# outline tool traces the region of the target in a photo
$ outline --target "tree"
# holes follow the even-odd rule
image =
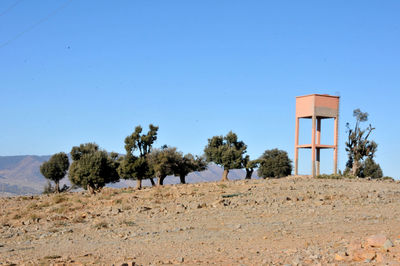
[[[147,134],[142,134],[143,129],[140,125],[136,127],[134,132],[130,135],[125,138],[125,145],[126,155],[124,156],[118,169],[118,172],[122,178],[127,179],[133,179],[137,180],[137,188],[141,190],[142,184],[142,180],[149,178],[153,186],[155,184],[152,178],[154,173],[148,162],[148,154],[151,152],[153,143],[157,140],[157,135],[158,127],[151,124],[149,126],[149,130]]]
[[[374,179],[381,178],[383,177],[383,173],[381,168],[379,164],[378,164],[371,158],[367,158],[363,163],[360,177],[369,177]]]
[[[69,167],[69,160],[67,154],[66,154],[62,152],[61,153],[57,153],[52,156],[48,161],[43,163],[40,167],[40,171],[41,173],[46,179],[51,180],[55,182],[55,186],[54,190],[56,193],[60,192],[59,183],[60,180],[65,177],[66,174]]]
[[[282,150],[276,149],[266,150],[263,154],[259,159],[259,163],[260,163],[258,171],[258,175],[264,178],[270,177],[277,178],[287,176],[291,174],[292,168],[292,162],[289,158],[287,152]]]
[[[225,136],[215,136],[208,140],[208,144],[204,150],[207,162],[213,162],[223,167],[224,169],[223,175],[221,181],[227,181],[230,168],[231,169],[240,169],[242,166],[243,157],[246,151],[247,147],[243,141],[238,141],[237,135],[231,131]]]
[[[189,153],[190,154],[185,154],[184,156],[180,156],[179,160],[178,161],[178,166],[177,170],[174,174],[174,175],[179,176],[181,184],[185,184],[186,182],[186,177],[189,173],[199,171],[203,171],[207,169],[207,163],[203,157],[200,157],[196,156],[196,157]]]
[[[160,149],[155,149],[150,153],[148,157],[150,165],[154,171],[155,175],[158,179],[158,185],[163,185],[163,181],[168,175],[172,175],[178,171],[178,162],[181,156],[182,158],[182,153],[178,152],[175,147],[169,147],[165,146]]]
[[[99,190],[108,183],[119,181],[119,176],[117,172],[117,169],[120,163],[119,157],[117,153],[108,154],[105,150],[100,150],[98,145],[94,143],[89,143],[85,144],[81,144],[78,148],[78,146],[72,147],[71,154],[73,161],[70,168],[69,174],[69,178],[72,183],[87,190],[92,194]]]
[[[242,168],[245,168],[246,172],[246,176],[245,179],[251,179],[252,175],[254,171],[254,168],[257,168],[259,165],[259,160],[250,160],[250,156],[248,155],[246,155],[243,160],[242,164]]]
[[[375,142],[368,139],[371,133],[375,128],[372,127],[371,124],[365,129],[361,129],[360,124],[364,122],[368,121],[368,113],[364,112],[362,113],[360,109],[356,109],[353,111],[353,115],[356,119],[356,123],[354,129],[350,128],[350,124],[348,123],[346,124],[348,136],[347,142],[345,143],[346,147],[346,151],[348,154],[348,160],[346,166],[350,169],[353,176],[360,176],[360,167],[362,166],[362,162],[365,157],[373,159],[375,153],[377,149],[377,145]]]

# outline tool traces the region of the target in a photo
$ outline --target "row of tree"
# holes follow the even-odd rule
[[[141,189],[143,180],[149,179],[152,185],[157,185],[153,178],[157,178],[157,184],[162,186],[167,176],[178,176],[183,184],[187,175],[192,172],[206,170],[208,163],[212,162],[220,166],[224,169],[221,181],[227,181],[230,169],[246,169],[246,179],[250,179],[255,169],[258,168],[258,175],[264,178],[271,177],[280,177],[290,175],[292,170],[292,163],[288,156],[287,152],[278,149],[266,150],[261,157],[255,160],[251,160],[249,155],[246,155],[247,146],[244,142],[239,140],[235,133],[230,132],[225,136],[215,136],[209,139],[204,151],[204,156],[195,156],[191,154],[184,154],[174,147],[164,146],[160,148],[152,148],[157,138],[158,126],[149,125],[149,130],[145,135],[141,126],[137,126],[132,134],[125,138],[125,146],[126,154],[122,156],[114,152],[109,153],[101,149],[94,143],[81,144],[72,148],[71,153],[72,164],[70,166],[68,156],[64,153],[59,153],[54,155],[40,167],[40,171],[46,178],[55,182],[55,192],[60,191],[59,182],[67,173],[72,184],[86,189],[92,193],[102,188],[108,183],[116,182],[121,179],[131,179],[137,181],[137,188]],[[375,129],[370,124],[366,129],[361,129],[361,123],[368,121],[368,114],[356,109],[352,115],[357,119],[353,130],[347,122],[348,139],[346,143],[346,150],[348,154],[348,159],[344,175],[351,175],[361,177],[381,178],[383,174],[379,165],[373,160],[378,145],[369,139],[371,132]]]
[[[182,184],[186,183],[186,176],[192,172],[206,170],[208,163],[212,162],[224,168],[222,181],[227,181],[230,169],[246,169],[246,179],[250,179],[255,169],[258,168],[258,174],[263,177],[280,177],[290,175],[292,168],[291,162],[286,152],[277,149],[267,150],[258,160],[250,160],[250,156],[245,154],[247,147],[243,141],[239,141],[236,133],[230,132],[225,136],[215,136],[208,140],[208,143],[204,150],[204,156],[195,156],[191,154],[184,154],[175,148],[164,145],[160,148],[152,148],[157,138],[158,127],[150,124],[148,132],[144,134],[141,126],[137,126],[132,134],[125,138],[125,145],[126,155],[121,155],[100,149],[96,143],[88,143],[73,147],[70,153],[72,161],[70,166],[68,156],[64,153],[58,153],[54,155],[46,162],[41,165],[40,170],[44,177],[55,182],[54,192],[60,192],[59,182],[67,173],[72,184],[87,189],[91,194],[99,190],[108,183],[112,183],[124,179],[136,180],[138,190],[142,187],[142,180],[149,179],[152,185],[163,185],[166,176],[178,176]],[[153,179],[157,177],[157,184]]]

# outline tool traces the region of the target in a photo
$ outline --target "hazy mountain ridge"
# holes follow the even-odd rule
[[[50,155],[41,156],[31,155],[20,156],[0,156],[0,196],[5,196],[31,194],[38,194],[42,192],[44,187],[47,183],[47,180],[40,174],[40,165],[51,157]],[[209,182],[219,180],[221,177],[224,170],[220,167],[211,163],[206,171],[200,172],[194,172],[188,175],[186,178],[187,183]],[[229,179],[235,180],[245,178],[245,170],[236,169],[229,172]],[[122,179],[122,180],[116,183],[107,185],[109,186],[118,188],[131,186],[135,186],[135,181]],[[165,180],[164,184],[176,184],[180,182],[178,177],[169,176]],[[67,177],[61,181],[61,184],[70,184]],[[143,184],[149,186],[150,184],[149,180],[145,180]]]

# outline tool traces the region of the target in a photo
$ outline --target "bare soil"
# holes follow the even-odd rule
[[[392,181],[311,179],[307,177],[288,177],[283,179],[257,180],[247,180],[179,185],[169,185],[138,190],[132,188],[116,189],[107,188],[95,195],[89,195],[83,192],[41,196],[0,198],[0,265],[15,264],[111,264],[120,265],[124,263],[142,265],[174,264],[193,265],[215,264],[220,265],[335,265],[367,263],[374,265],[387,264],[400,265],[400,183]],[[376,246],[369,247],[365,242],[369,235],[383,235],[392,241],[394,246],[387,249]],[[357,252],[350,249],[354,243],[361,243]]]

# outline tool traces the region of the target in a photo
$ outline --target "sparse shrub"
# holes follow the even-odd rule
[[[69,200],[64,196],[62,195],[57,195],[53,198],[53,202],[56,204]]]
[[[227,185],[225,184],[217,184],[217,186],[223,189],[227,188]],[[197,191],[199,189],[194,188],[196,189],[193,189],[193,191]]]
[[[12,218],[12,219],[17,220],[22,218],[22,215],[18,213],[17,213],[13,215]]]
[[[292,162],[289,158],[287,152],[282,150],[276,149],[266,150],[263,154],[259,159],[259,163],[260,163],[258,171],[258,175],[264,178],[275,178],[284,177],[290,175],[292,170]]]
[[[315,177],[318,179],[343,179],[344,177],[343,175],[337,174],[321,174]]]
[[[33,221],[38,222],[42,217],[39,215],[35,213],[32,214],[28,217]]]
[[[102,222],[98,222],[97,225],[96,223],[94,227],[97,229],[108,228],[108,223],[104,222],[106,221],[100,221]]]
[[[381,178],[383,177],[383,173],[381,168],[379,164],[376,163],[373,159],[369,158],[367,158],[363,163],[361,169],[361,177],[369,177],[374,179]]]
[[[136,223],[134,221],[130,221],[126,220],[122,222],[124,223],[123,224],[127,225],[128,226],[136,226]]]
[[[349,175],[333,174],[322,174],[315,177],[318,179],[350,179],[355,178],[355,177],[349,174]]]
[[[43,258],[49,260],[61,258],[61,256],[57,255],[48,255],[50,256],[46,256]]]
[[[120,199],[116,199],[112,202],[115,204],[121,204],[122,203],[122,199],[118,198]]]

